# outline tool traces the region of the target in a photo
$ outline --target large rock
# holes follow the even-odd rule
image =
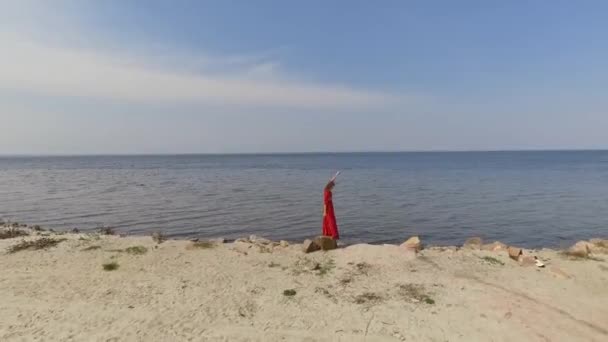
[[[400,245],[400,247],[418,252],[422,249],[422,244],[418,236],[413,236]]]
[[[320,236],[316,238],[314,242],[320,249],[325,251],[330,250],[336,249],[338,247],[337,245],[337,241],[330,237],[326,236]]]
[[[469,249],[480,250],[483,244],[483,240],[479,237],[473,237],[466,240],[463,246],[463,248]]]
[[[590,242],[592,246],[590,247],[591,251],[591,253],[596,254],[608,254],[608,239],[601,239],[595,238],[597,239],[592,239],[588,242]]]
[[[511,246],[509,247],[508,248],[508,253],[510,258],[514,260],[518,261],[520,256],[523,255],[523,250],[520,248]]]
[[[302,249],[304,253],[310,253],[319,250],[320,248],[316,243],[309,239],[308,239],[303,242]]]
[[[286,240],[281,240],[279,243],[280,246],[283,247],[287,247],[289,246],[289,242],[285,241]]]
[[[567,254],[571,256],[585,258],[589,257],[588,256],[591,252],[591,250],[594,246],[590,243],[586,241],[580,241],[568,249]]]
[[[496,241],[490,244],[484,244],[481,249],[483,250],[496,252],[499,251],[506,251],[508,246],[503,243],[498,241]]]
[[[272,241],[255,235],[250,235],[249,240],[250,241],[253,243],[260,245],[265,245],[272,244]]]

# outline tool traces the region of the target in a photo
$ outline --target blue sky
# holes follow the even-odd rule
[[[607,2],[595,1],[221,1],[24,1],[0,2],[0,116],[3,132],[0,136],[0,154],[10,154],[306,152],[313,151],[475,150],[608,148],[608,96],[608,43]]]

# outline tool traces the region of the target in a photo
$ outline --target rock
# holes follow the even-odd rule
[[[608,254],[608,239],[599,239],[595,238],[597,239],[592,239],[589,241],[591,244],[591,253],[596,254]]]
[[[250,243],[251,241],[249,239],[245,238],[239,238],[235,240],[235,242],[242,243]]]
[[[336,249],[338,247],[337,245],[337,241],[327,236],[320,236],[316,238],[314,242],[320,249],[325,251],[330,250]]]
[[[590,243],[586,241],[580,241],[568,249],[567,254],[570,256],[576,257],[587,258],[588,256],[591,252],[591,250],[594,246]]]
[[[74,228],[70,231],[75,234],[80,233],[79,229],[78,228]]]
[[[521,248],[511,246],[507,248],[509,256],[509,257],[514,260],[518,261],[520,256],[524,253],[523,252]]]
[[[309,239],[308,239],[303,242],[302,249],[304,253],[310,253],[319,250],[320,248],[318,245],[311,240]]]
[[[494,242],[490,244],[484,244],[481,249],[483,250],[496,252],[497,251],[503,251],[507,250],[507,245],[504,244],[504,243],[497,241]]]
[[[473,237],[466,240],[463,246],[463,248],[478,250],[480,250],[482,246],[483,242],[483,240],[479,237]]]
[[[418,252],[418,251],[422,250],[422,244],[418,236],[413,236],[400,245],[400,247],[404,248]]]
[[[252,243],[265,245],[270,244],[272,244],[272,241],[255,235],[250,235],[249,239]]]
[[[192,238],[190,239],[189,240],[189,241],[194,242],[198,242],[199,240],[199,238]]]
[[[215,239],[211,239],[208,241],[216,244],[223,244],[227,241],[226,240],[225,238],[213,238]]]
[[[535,266],[536,264],[536,259],[532,256],[528,256],[520,255],[518,259],[519,264],[522,266],[528,267],[531,266]]]
[[[287,241],[283,240],[281,240],[279,244],[280,244],[281,247],[288,247],[289,245],[289,243]]]

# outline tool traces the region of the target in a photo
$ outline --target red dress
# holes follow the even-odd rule
[[[329,236],[336,240],[339,239],[339,234],[333,205],[332,194],[331,190],[324,190],[324,205],[323,228],[323,236]]]

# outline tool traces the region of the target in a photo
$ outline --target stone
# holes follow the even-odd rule
[[[518,259],[519,264],[522,266],[528,267],[531,266],[535,266],[536,264],[536,259],[532,256],[528,256],[520,255]]]
[[[608,254],[608,239],[602,239],[594,238],[596,239],[592,239],[589,241],[592,246],[590,246],[591,252],[591,253],[596,254]]]
[[[330,237],[326,236],[318,236],[314,241],[314,242],[320,249],[325,251],[330,250],[336,249],[338,247],[337,245],[337,241]]]
[[[255,235],[251,235],[249,238],[249,239],[252,243],[265,245],[270,244],[272,244],[272,241]]]
[[[422,250],[422,244],[418,236],[413,236],[400,245],[400,247],[418,252],[418,251]]]
[[[504,243],[497,241],[494,242],[490,244],[484,244],[481,249],[487,251],[497,252],[498,251],[503,251],[507,250],[507,245],[504,244]]]
[[[463,246],[463,248],[478,250],[480,250],[482,246],[483,242],[483,240],[479,237],[473,237],[466,240]]]
[[[509,248],[508,246],[508,253],[510,258],[517,261],[519,260],[519,258],[523,253],[522,249],[517,247],[510,246]]]
[[[320,247],[310,239],[308,239],[303,242],[302,249],[304,253],[309,253],[320,250]]]
[[[279,244],[282,247],[288,247],[289,245],[289,243],[287,241],[283,240],[281,240]]]
[[[567,254],[571,256],[585,258],[589,257],[588,256],[591,252],[591,248],[594,247],[592,244],[586,241],[578,241],[577,243],[568,249]]]
[[[213,238],[215,239],[211,239],[208,241],[216,244],[223,244],[227,241],[226,240],[225,238]]]
[[[234,241],[237,243],[250,243],[251,241],[247,238],[239,238]]]

